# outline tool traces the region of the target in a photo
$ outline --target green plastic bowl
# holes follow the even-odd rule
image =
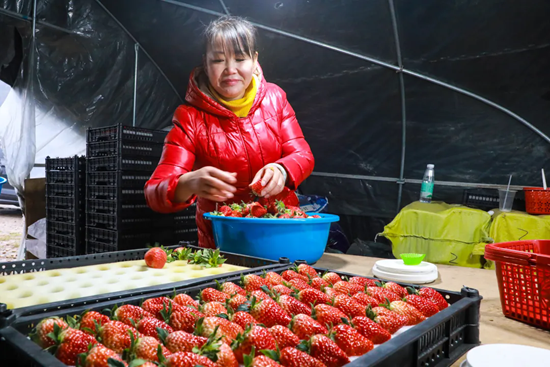
[[[410,266],[418,265],[420,264],[426,255],[425,254],[411,253],[405,253],[400,255],[405,265],[412,265]]]

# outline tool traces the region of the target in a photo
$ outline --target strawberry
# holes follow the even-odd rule
[[[332,299],[332,305],[333,306],[340,310],[344,314],[351,317],[360,316],[364,316],[365,314],[366,307],[362,304],[356,301],[352,298],[346,295],[338,295]]]
[[[239,334],[236,339],[232,342],[231,347],[233,350],[238,361],[242,363],[243,361],[243,355],[251,353],[253,347],[258,351],[267,349],[272,350],[276,350],[276,341],[268,329],[264,327],[255,325],[249,325],[245,330],[243,334]]]
[[[239,367],[239,363],[233,351],[230,346],[222,342],[219,348],[219,351],[216,356],[216,366],[221,367]]]
[[[425,317],[430,317],[434,315],[439,312],[438,306],[427,298],[422,297],[414,294],[412,294],[407,296],[402,300],[418,309]]]
[[[284,310],[291,316],[298,314],[304,314],[311,315],[311,308],[305,304],[301,302],[292,296],[282,295],[277,298],[276,301],[281,307]]]
[[[108,348],[113,350],[118,353],[122,353],[125,348],[129,348],[131,344],[131,338],[130,333],[133,333],[135,337],[140,336],[139,332],[134,328],[123,323],[119,321],[111,321],[106,324],[99,327],[98,335],[98,339],[102,344]]]
[[[249,186],[253,195],[256,196],[260,197],[263,190],[264,190],[265,186],[263,184],[262,186],[262,181],[261,179],[257,181],[250,184]]]
[[[285,213],[281,214],[280,215],[279,213],[278,218],[283,219],[288,219],[292,218],[289,214]]]
[[[294,278],[296,279],[291,279],[290,281],[286,281],[284,285],[285,285],[290,288],[294,288],[298,290],[299,291],[306,289],[309,289],[314,288],[307,283],[307,282],[300,279]]]
[[[176,295],[173,299],[173,303],[177,304],[181,306],[190,306],[196,309],[198,309],[199,305],[199,303],[190,296],[184,293],[181,293]]]
[[[195,334],[206,337],[210,337],[214,334],[214,337],[221,337],[222,342],[229,344],[236,338],[238,334],[244,332],[243,328],[237,324],[225,319],[217,317],[205,317],[199,319],[196,324],[195,329]]]
[[[398,295],[391,291],[385,288],[379,287],[367,287],[365,293],[370,296],[376,299],[381,303],[385,303],[387,298],[390,302],[401,300],[399,299],[401,299]]]
[[[280,275],[282,276],[284,280],[289,281],[296,278],[301,279],[306,282],[309,280],[306,276],[300,274],[295,271],[291,270],[286,270]]]
[[[322,276],[322,278],[330,284],[333,285],[342,280],[340,276],[337,274],[333,272],[325,272]]]
[[[425,320],[427,318],[423,314],[414,307],[413,306],[402,301],[393,301],[388,305],[387,303],[383,306],[401,315],[405,316],[408,320],[406,325],[415,325]]]
[[[339,292],[330,287],[326,287],[328,288],[324,288],[323,292],[331,299],[337,296],[338,295],[345,295],[349,296],[349,295]]]
[[[378,307],[372,308],[368,307],[366,313],[367,317],[379,324],[382,327],[392,334],[393,334],[407,324],[408,319],[405,317],[387,309],[383,307]]]
[[[406,289],[396,283],[392,282],[386,282],[388,283],[381,282],[377,282],[376,285],[384,288],[391,291],[396,294],[402,299],[403,298],[408,294]]]
[[[43,348],[46,348],[54,345],[55,343],[53,339],[47,335],[54,331],[54,325],[56,325],[62,329],[68,328],[68,324],[62,319],[58,317],[51,317],[42,320],[38,323],[34,331],[29,335],[33,341]]]
[[[247,205],[248,212],[251,217],[260,218],[267,214],[267,209],[259,203],[255,202],[254,203],[248,204]]]
[[[325,334],[329,331],[321,324],[308,315],[300,314],[293,317],[288,327],[293,333],[301,339],[306,339],[316,334]]]
[[[293,333],[290,329],[284,326],[279,325],[275,325],[268,329],[274,338],[276,342],[277,347],[281,350],[287,347],[296,347],[300,342],[300,338]]]
[[[204,356],[189,352],[177,352],[168,357],[164,363],[168,367],[193,367],[197,366],[210,367],[217,367],[215,363],[205,356]]]
[[[278,359],[283,366],[288,367],[326,367],[324,363],[306,353],[292,347],[288,347],[281,350],[280,355]]]
[[[163,320],[162,311],[164,311],[171,306],[174,311],[182,307],[177,304],[174,304],[170,298],[164,297],[159,297],[155,298],[146,299],[141,306],[144,310],[148,312],[160,320]]]
[[[108,367],[116,365],[127,366],[127,363],[121,359],[119,355],[114,351],[106,347],[101,344],[97,344],[86,354],[81,355],[81,359],[79,365],[85,367]],[[120,364],[113,364],[117,362]]]
[[[262,286],[268,286],[266,280],[257,275],[253,274],[250,274],[245,276],[241,276],[241,282],[243,285],[245,291],[250,292],[257,290],[260,290]]]
[[[352,299],[365,306],[377,307],[381,302],[379,300],[364,293],[358,293],[354,295],[353,294]]]
[[[247,325],[252,324],[257,324],[256,320],[253,316],[246,312],[242,311],[237,311],[231,316],[230,321],[234,322],[240,326],[244,329]]]
[[[368,286],[376,286],[376,281],[372,279],[361,277],[356,276],[349,279],[349,283],[356,284],[360,285],[363,289]]]
[[[364,288],[357,284],[350,283],[345,281],[339,281],[333,285],[333,289],[341,293],[352,296],[357,293],[361,292],[365,289]]]
[[[151,268],[162,269],[167,261],[167,255],[164,249],[158,247],[154,247],[147,251],[144,257],[146,265]]]
[[[230,217],[233,211],[231,207],[227,205],[222,205],[218,210],[223,216]]]
[[[146,336],[154,337],[155,339],[159,339],[157,330],[158,328],[167,330],[170,333],[174,331],[173,328],[166,323],[155,318],[147,317],[142,319],[137,323],[136,328],[140,333]]]
[[[80,320],[79,325],[79,329],[89,334],[94,335],[96,334],[96,324],[101,325],[105,324],[110,321],[109,317],[100,313],[96,311],[85,311]]]
[[[75,365],[79,354],[87,352],[90,346],[97,344],[97,340],[92,336],[80,330],[70,328],[62,329],[56,324],[54,327],[54,332],[48,334],[59,343],[55,354],[56,358],[63,363],[70,366]]]
[[[314,268],[307,264],[301,264],[295,269],[293,270],[297,271],[300,274],[305,276],[308,278],[318,278],[319,276],[317,272]]]
[[[169,334],[164,330],[159,331],[159,336],[161,340],[168,350],[173,353],[180,352],[191,352],[195,348],[201,348],[207,342],[208,338],[191,334],[183,331],[175,331]]]
[[[284,212],[286,208],[285,204],[282,201],[278,200],[263,199],[260,203],[266,206],[268,213],[275,215]]]
[[[200,309],[201,312],[206,316],[217,316],[220,314],[227,314],[228,312],[226,308],[222,303],[218,302],[210,302],[203,304]]]
[[[312,313],[312,318],[319,322],[321,325],[325,325],[328,329],[331,325],[336,325],[349,320],[347,316],[343,312],[336,308],[332,306],[324,304],[320,304],[313,307]]]
[[[223,303],[228,299],[230,298],[230,295],[209,287],[202,290],[199,294],[198,298],[204,302],[211,302],[213,301]]]
[[[226,300],[226,305],[230,308],[235,311],[239,308],[238,307],[247,302],[248,299],[246,297],[239,294],[235,294],[235,295],[231,297],[231,299]]]
[[[296,298],[307,305],[311,304],[315,305],[316,304],[328,304],[331,300],[328,295],[316,289],[311,288],[307,289],[301,290],[298,294]]]
[[[358,332],[365,337],[370,340],[375,344],[381,344],[391,339],[391,335],[390,332],[383,328],[378,324],[367,317],[362,316],[352,318],[352,327]]]
[[[134,359],[132,367],[157,367],[157,364],[153,363],[154,362],[147,361],[141,364],[140,363],[140,362],[135,363],[136,359],[135,361]],[[144,361],[142,360],[137,360],[140,361]]]
[[[264,355],[259,355],[253,358],[251,355],[245,355],[244,358],[244,367],[280,367],[281,365],[272,359]]]
[[[284,284],[283,283],[283,277],[277,273],[273,272],[268,272],[264,274],[264,278],[269,288],[270,287],[271,287]]]
[[[246,291],[238,285],[232,282],[224,282],[223,284],[219,284],[216,280],[216,282],[218,285],[218,290],[230,296],[234,295],[235,294],[239,294],[243,296],[246,296]]]
[[[362,335],[350,326],[346,324],[340,324],[333,327],[329,332],[329,336],[349,357],[356,356],[360,356],[370,351],[374,348],[373,342]]]
[[[249,298],[256,297],[257,299],[266,300],[272,300],[270,296],[265,292],[262,290],[257,290],[250,292],[249,297]]]
[[[282,284],[274,286],[271,288],[272,292],[277,293],[281,295],[290,295],[292,292],[292,290],[286,286]]]
[[[317,278],[312,278],[308,284],[312,287],[316,289],[321,290],[325,288],[330,287],[330,284],[325,280],[319,277],[315,277]]]
[[[175,330],[182,330],[188,332],[193,332],[195,324],[197,320],[205,316],[201,312],[189,307],[180,307],[179,309],[170,311],[165,315],[168,320],[168,324]]]
[[[324,335],[314,335],[311,339],[302,343],[298,348],[310,353],[307,353],[324,363],[328,367],[341,367],[351,362],[345,352],[332,340],[328,337]]]
[[[146,311],[141,307],[129,304],[126,304],[116,308],[113,313],[112,311],[113,319],[122,322],[127,325],[134,326],[132,322],[139,322],[142,318],[147,317],[155,317],[151,313]]]
[[[289,324],[291,318],[277,303],[270,299],[263,300],[259,300],[253,296],[250,305],[250,309],[249,313],[255,318],[257,322],[263,324],[267,327],[270,327],[276,325],[282,325],[284,326]]]
[[[448,303],[443,296],[432,288],[428,287],[423,287],[418,291],[418,295],[429,300],[437,305],[440,311],[448,307]]]
[[[153,361],[158,362],[159,360],[158,356],[159,348],[161,353],[164,357],[168,357],[171,353],[168,349],[161,344],[159,342],[156,338],[145,336],[144,337],[138,338],[132,345],[130,349],[131,351],[132,359],[143,359],[147,361]]]

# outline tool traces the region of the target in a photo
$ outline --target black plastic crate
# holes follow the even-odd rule
[[[181,213],[169,214],[164,214],[154,213],[151,217],[155,228],[184,228],[196,225],[195,212],[187,213],[179,212]]]
[[[77,241],[77,238],[70,236],[63,235],[59,234],[51,234],[48,239],[48,247],[52,246],[52,247],[68,249],[74,252],[65,256],[75,256],[84,254],[83,244],[84,242],[82,237],[81,240],[83,241]],[[78,251],[78,253],[75,252]]]
[[[64,158],[52,158],[48,156],[45,160],[45,168],[46,172],[51,171],[78,171],[84,168],[85,164],[86,158],[82,156],[81,157],[77,156]]]
[[[101,214],[116,215],[123,218],[136,217],[151,217],[154,213],[145,202],[136,204],[128,203],[130,204],[123,203],[116,200],[87,200],[86,205],[86,210],[88,214]]]
[[[162,229],[151,233],[151,241],[154,243],[158,243],[162,245],[170,245],[175,243],[184,242],[188,243],[190,242],[195,246],[198,242],[198,229],[195,224],[195,226],[187,228],[177,229],[176,230],[170,229],[166,230]]]
[[[123,230],[117,231],[99,228],[86,227],[86,253],[88,254],[126,250],[133,249],[145,248],[148,244],[152,244],[150,232],[148,228],[144,228],[140,231],[132,230]]]
[[[46,251],[47,257],[48,258],[56,258],[73,256],[77,256],[78,254],[75,248],[59,247],[48,244]]]
[[[72,197],[46,197],[46,202],[47,202],[46,206],[47,208],[73,211],[77,208],[78,204],[78,198]]]
[[[114,200],[119,201],[125,203],[131,203],[138,204],[145,203],[145,198],[143,189],[127,189],[121,188],[114,186],[87,186],[87,199],[92,200]]]
[[[143,172],[115,171],[105,171],[101,172],[89,172],[87,175],[87,186],[116,186],[120,188],[128,188],[143,189],[147,181],[151,175]]]
[[[46,184],[66,184],[71,185],[80,184],[78,175],[82,175],[82,171],[46,171]]]
[[[47,206],[46,213],[46,217],[48,221],[71,223],[74,224],[79,223],[81,219],[80,218],[79,213],[72,210],[68,210],[49,208]]]
[[[106,229],[115,230],[136,229],[138,230],[149,227],[150,228],[152,224],[152,219],[148,216],[132,216],[126,217],[114,215],[101,214],[91,213],[87,213],[86,224],[89,227],[99,228]]]
[[[155,143],[138,141],[106,141],[108,142],[87,143],[87,158],[113,156],[147,156],[160,158],[163,148],[163,144],[159,143]]]
[[[80,224],[61,222],[47,221],[47,233],[52,234],[58,234],[72,237],[76,236],[79,229]]]
[[[66,197],[70,198],[79,196],[79,192],[78,188],[71,184],[46,184],[46,197]]]
[[[137,171],[152,173],[158,164],[160,157],[123,156],[113,156],[109,157],[88,158],[87,162],[87,172],[112,171],[120,171],[124,170]]]
[[[89,128],[87,131],[87,143],[91,143],[107,141],[141,141],[162,144],[168,132],[161,130],[156,130],[120,125],[97,128]]]

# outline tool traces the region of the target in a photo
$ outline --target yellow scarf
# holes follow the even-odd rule
[[[257,83],[254,75],[251,82],[247,88],[243,97],[239,99],[230,101],[225,100],[222,96],[218,94],[210,84],[208,84],[208,88],[211,93],[217,100],[220,103],[233,112],[237,116],[240,118],[246,117],[252,107],[257,91]]]

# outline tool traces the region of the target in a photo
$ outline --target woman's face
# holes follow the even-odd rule
[[[228,52],[224,53],[221,42],[217,42],[208,47],[205,57],[205,69],[210,83],[217,93],[228,100],[234,100],[242,98],[253,77],[253,74],[256,68],[257,52],[252,59],[248,54],[234,53],[229,54]]]

